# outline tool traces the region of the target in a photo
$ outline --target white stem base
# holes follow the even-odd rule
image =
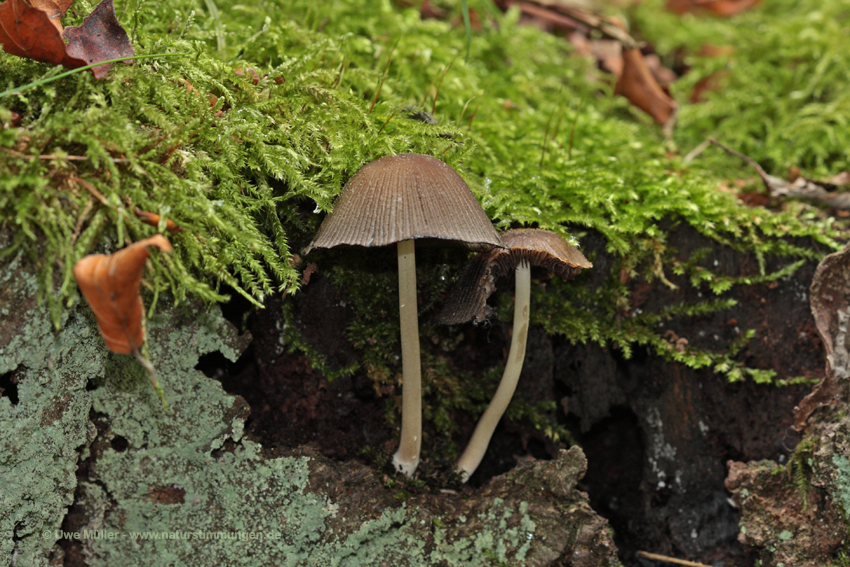
[[[399,448],[393,457],[393,468],[411,478],[419,463],[421,443],[421,420],[422,416],[421,401],[421,374],[417,303],[415,257],[414,240],[398,241],[399,293],[402,362],[402,423]]]
[[[516,281],[514,319],[511,346],[502,379],[494,396],[478,423],[470,441],[457,463],[457,469],[465,483],[479,465],[485,453],[493,433],[511,400],[521,373],[525,355],[529,321],[530,297],[530,266],[524,262],[516,267]]]

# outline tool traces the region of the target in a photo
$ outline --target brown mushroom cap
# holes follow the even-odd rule
[[[523,260],[533,267],[541,267],[558,275],[565,280],[575,277],[583,269],[593,267],[577,248],[567,243],[563,238],[552,232],[538,229],[514,229],[501,234],[501,239],[507,248],[501,249],[495,248],[477,255],[469,262],[454,287],[437,319],[440,324],[460,324],[471,320],[476,324],[484,321],[492,313],[492,309],[486,304],[487,299],[496,290],[495,281],[512,273]]]
[[[346,184],[332,211],[323,222],[314,240],[304,250],[305,254],[314,248],[330,248],[342,244],[365,246],[382,246],[410,239],[431,238],[455,240],[471,244],[483,244],[502,247],[501,242],[489,219],[467,185],[456,171],[439,159],[419,154],[398,154],[373,161],[361,168]]]

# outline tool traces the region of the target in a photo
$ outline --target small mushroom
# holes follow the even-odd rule
[[[495,280],[514,271],[516,276],[514,318],[511,346],[502,379],[494,396],[478,423],[470,441],[457,463],[457,468],[465,483],[480,464],[496,426],[509,404],[517,385],[524,360],[529,322],[530,296],[530,266],[542,267],[566,280],[575,276],[583,269],[593,267],[579,251],[553,232],[535,229],[519,229],[505,232],[500,236],[507,249],[492,249],[473,258],[459,279],[438,319],[442,324],[457,324],[472,320],[477,323],[485,320],[492,310],[486,304],[487,297],[495,291]]]
[[[418,467],[421,441],[421,375],[418,324],[414,239],[425,238],[444,239],[489,246],[503,246],[489,219],[460,175],[444,162],[429,156],[417,154],[400,154],[381,158],[364,166],[349,180],[335,204],[334,209],[323,222],[313,242],[304,250],[305,254],[314,248],[329,248],[344,244],[371,247],[397,243],[399,274],[399,294],[402,360],[402,421],[400,445],[392,460],[396,469],[410,478]]]

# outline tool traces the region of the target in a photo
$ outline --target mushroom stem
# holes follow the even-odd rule
[[[412,476],[418,466],[421,446],[421,373],[418,322],[414,239],[398,242],[400,328],[402,359],[402,423],[399,448],[393,458],[393,466],[408,477]]]
[[[493,433],[510,402],[519,379],[524,361],[529,323],[530,295],[531,280],[529,262],[522,260],[515,269],[516,277],[514,319],[511,346],[502,379],[494,396],[478,423],[470,441],[457,463],[457,470],[462,476],[463,483],[467,481],[479,465],[485,453]]]

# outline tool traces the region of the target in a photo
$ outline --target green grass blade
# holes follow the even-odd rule
[[[13,94],[19,93],[32,88],[63,78],[67,76],[93,68],[101,65],[130,60],[144,59],[162,57],[172,57],[182,55],[189,55],[189,53],[165,53],[161,54],[143,55],[113,59],[99,62],[65,72],[55,76],[46,78],[15,88],[0,92],[0,98]]]

